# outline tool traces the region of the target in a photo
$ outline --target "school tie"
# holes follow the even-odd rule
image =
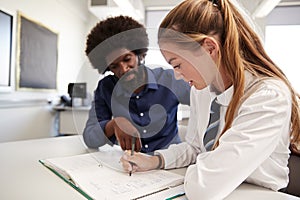
[[[203,141],[205,147],[207,151],[209,151],[211,150],[215,140],[218,130],[219,126],[220,110],[220,106],[216,101],[217,98],[215,98],[212,103],[211,105],[210,116],[209,124],[205,133],[205,135]]]

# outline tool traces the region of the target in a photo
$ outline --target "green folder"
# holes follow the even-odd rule
[[[42,164],[56,175],[59,177],[68,184],[80,193],[86,198],[89,200],[93,200],[93,198],[92,198],[81,189],[74,184],[73,181],[65,177],[59,173],[55,170],[46,165],[45,164],[43,161],[44,160],[40,160],[38,161]]]

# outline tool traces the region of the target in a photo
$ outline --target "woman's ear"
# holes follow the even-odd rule
[[[216,59],[218,55],[219,47],[218,43],[212,38],[211,37],[207,37],[207,39],[206,37],[202,43],[202,46],[213,59]]]

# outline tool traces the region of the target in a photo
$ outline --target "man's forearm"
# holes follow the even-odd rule
[[[112,120],[111,120],[106,124],[105,129],[105,135],[109,138],[113,136],[114,134],[114,130],[115,122],[113,118]]]

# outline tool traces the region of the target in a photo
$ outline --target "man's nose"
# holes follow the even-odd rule
[[[123,73],[127,73],[125,72],[129,71],[130,67],[129,64],[128,64],[125,62],[120,62],[119,65],[122,72]]]

